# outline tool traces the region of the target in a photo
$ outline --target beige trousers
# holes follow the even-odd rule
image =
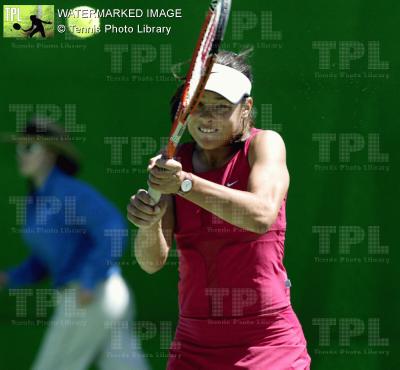
[[[32,369],[37,370],[87,370],[93,362],[102,370],[147,370],[149,367],[137,339],[134,335],[132,327],[133,307],[132,296],[123,278],[119,274],[114,274],[96,288],[95,301],[83,308],[78,306],[76,300],[77,287],[72,285],[58,294],[58,303],[49,325],[39,352]]]

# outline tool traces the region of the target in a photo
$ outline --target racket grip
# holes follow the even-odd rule
[[[150,196],[156,204],[159,203],[161,197],[161,193],[159,191],[155,190],[150,187],[148,188],[148,192]]]

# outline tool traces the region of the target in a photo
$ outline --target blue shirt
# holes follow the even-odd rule
[[[63,173],[56,166],[50,173],[45,182],[40,188],[31,193],[26,202],[26,221],[23,232],[24,239],[30,248],[32,253],[29,258],[20,265],[8,271],[10,287],[21,287],[38,281],[48,276],[52,276],[54,288],[61,287],[71,282],[76,282],[84,289],[93,290],[97,284],[107,278],[111,273],[119,271],[117,263],[125,245],[128,233],[124,219],[116,208],[95,190],[87,184]]]

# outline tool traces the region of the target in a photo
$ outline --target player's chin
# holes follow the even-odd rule
[[[193,138],[196,142],[198,146],[205,150],[209,150],[216,149],[224,145],[225,140],[224,139],[220,134],[216,133],[211,133],[213,134],[206,134],[192,135]]]

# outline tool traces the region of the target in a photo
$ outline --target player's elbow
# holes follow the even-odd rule
[[[251,231],[253,231],[253,232],[261,235],[266,233],[269,229],[271,225],[267,220],[255,220]]]
[[[266,213],[260,213],[256,215],[253,216],[251,220],[250,231],[251,231],[258,234],[265,234],[269,229],[272,224],[270,220],[270,219]]]
[[[163,264],[143,263],[138,261],[139,265],[140,266],[142,270],[151,275],[154,274],[159,271],[163,268],[164,264]]]
[[[142,269],[147,273],[151,275],[152,275],[159,271],[160,269],[161,271],[161,266],[160,268],[156,268],[147,266],[141,266]]]
[[[149,274],[154,274],[163,268],[166,262],[166,256],[165,258],[152,256],[147,256],[142,254],[137,252],[139,251],[135,251],[135,257],[138,263],[142,270]]]
[[[258,234],[265,234],[271,227],[275,222],[277,217],[278,212],[275,207],[271,204],[264,203],[260,209],[260,211],[258,215],[253,219],[254,227],[254,231]]]

